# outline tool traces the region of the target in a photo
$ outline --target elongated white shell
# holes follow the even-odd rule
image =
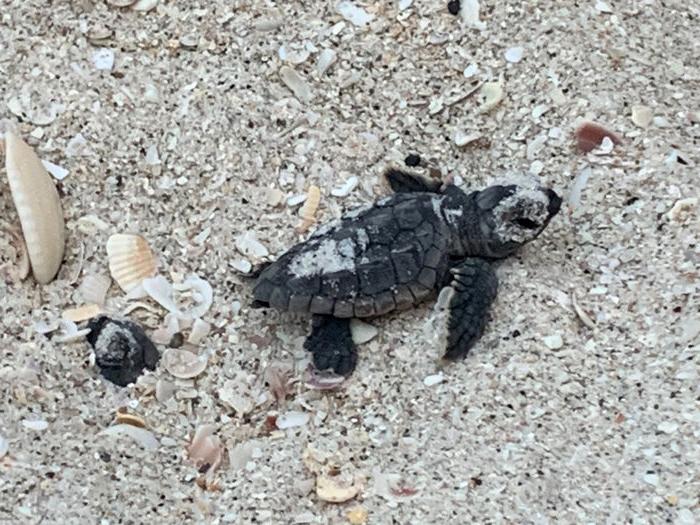
[[[63,214],[58,193],[49,175],[33,149],[12,132],[8,131],[5,136],[6,162],[6,169],[13,200],[20,220],[29,258],[34,276],[39,283],[45,284],[51,281],[56,275],[63,259],[65,243],[65,230]]]
[[[146,240],[139,235],[131,234],[115,234],[108,239],[106,247],[108,256],[110,273],[124,291],[129,292],[140,285],[144,279],[151,277],[156,273],[156,260]]]

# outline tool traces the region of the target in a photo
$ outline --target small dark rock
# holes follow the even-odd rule
[[[411,154],[407,155],[404,161],[407,167],[415,167],[419,165],[421,161],[421,159],[419,155],[415,154]]]
[[[104,316],[100,316],[90,321],[88,327],[91,331],[87,336],[88,341],[95,351],[96,361],[102,375],[110,381],[120,386],[125,386],[136,381],[141,374],[144,367],[153,371],[160,357],[158,351],[139,325],[127,320],[117,320]]]
[[[458,15],[459,14],[461,5],[460,4],[460,0],[450,0],[448,3],[447,7],[450,14],[454,15]]]
[[[171,348],[180,348],[184,343],[184,337],[182,333],[180,332],[176,332],[171,338],[168,345]]]

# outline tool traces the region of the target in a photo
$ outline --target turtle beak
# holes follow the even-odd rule
[[[550,219],[556,215],[560,211],[562,200],[557,193],[550,189],[545,189],[545,193],[547,194],[549,201],[547,209],[548,213]]]

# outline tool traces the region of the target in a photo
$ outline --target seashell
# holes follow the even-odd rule
[[[480,30],[486,29],[486,24],[480,20],[480,9],[479,0],[462,0],[460,12],[463,22],[468,26]]]
[[[47,421],[38,419],[34,419],[30,420],[25,418],[22,423],[25,428],[36,431],[43,431],[47,429],[49,425]]]
[[[296,232],[303,233],[312,225],[316,222],[315,214],[319,206],[321,196],[319,186],[311,185],[308,190],[307,197],[299,211],[299,215],[302,219],[301,223],[296,228]]]
[[[296,411],[290,411],[277,417],[276,421],[276,425],[278,429],[283,430],[287,429],[306,425],[310,419],[310,415],[308,413]]]
[[[502,80],[495,82],[488,82],[483,84],[480,90],[480,94],[482,98],[482,102],[478,109],[479,113],[487,113],[496,107],[504,98],[505,94]]]
[[[280,190],[275,188],[268,188],[265,192],[267,204],[272,207],[276,207],[281,203],[284,197],[284,193]]]
[[[354,25],[360,27],[364,26],[373,20],[375,16],[369,13],[362,8],[357,6],[352,1],[341,1],[336,4],[335,9],[337,13]]]
[[[279,71],[279,75],[283,82],[301,102],[306,102],[310,101],[312,97],[312,93],[309,85],[303,77],[295,70],[288,66],[282,66]]]
[[[654,116],[652,108],[642,105],[633,105],[632,108],[632,116],[631,116],[633,123],[639,127],[643,128],[647,128],[652,122]]]
[[[187,342],[193,345],[197,345],[208,335],[211,330],[211,324],[204,321],[198,318],[197,317],[194,321],[191,331],[187,340]]]
[[[323,501],[334,503],[342,503],[351,499],[357,496],[361,489],[361,484],[354,481],[347,483],[343,483],[341,476],[328,477],[324,475],[319,475],[316,480],[316,496]]]
[[[135,3],[137,1],[135,0],[106,0],[108,4],[113,6],[116,7],[128,7]]]
[[[66,169],[49,161],[43,160],[41,162],[49,174],[53,176],[56,179],[60,181],[66,178],[69,174],[69,170]]]
[[[199,470],[206,466],[206,472],[214,472],[222,462],[225,448],[218,437],[214,435],[215,427],[216,426],[209,424],[198,427],[190,444],[186,449],[189,461],[190,459]]]
[[[175,316],[180,316],[182,315],[173,297],[174,291],[172,286],[164,276],[159,275],[151,278],[144,279],[142,284],[145,292],[152,299]]]
[[[153,450],[158,448],[159,444],[153,433],[143,428],[129,424],[119,424],[107,428],[99,433],[99,435],[118,436],[125,435],[131,438],[145,449]]]
[[[151,10],[156,7],[160,0],[138,0],[131,5],[131,9],[135,11],[146,12]]]
[[[237,259],[231,262],[230,261],[230,266],[235,270],[240,273],[245,275],[250,273],[252,269],[252,264],[248,261],[244,259]]]
[[[331,189],[331,195],[342,198],[347,196],[359,185],[359,180],[357,176],[352,176],[346,180],[344,184],[339,187]]]
[[[506,61],[513,63],[517,63],[521,61],[523,57],[524,53],[524,48],[519,46],[515,47],[508,48],[504,54]]]
[[[357,507],[352,509],[346,513],[346,517],[351,525],[363,525],[367,522],[368,518],[368,511],[362,507]]]
[[[256,258],[266,257],[269,253],[266,247],[258,241],[254,232],[252,231],[246,231],[246,232],[236,237],[235,242],[236,248],[244,255]]]
[[[108,239],[106,247],[108,256],[110,273],[124,291],[128,293],[138,287],[144,279],[152,277],[156,271],[156,260],[147,242],[142,236],[134,234],[115,234]]]
[[[82,306],[66,310],[62,314],[63,319],[77,323],[93,318],[104,312],[98,304],[88,304]]]
[[[0,435],[0,460],[6,455],[9,449],[9,445],[7,439]]]
[[[146,424],[144,420],[140,417],[136,415],[123,411],[118,411],[115,419],[118,424],[125,424],[130,425],[141,428],[146,428]]]
[[[160,379],[156,382],[155,391],[155,397],[160,403],[164,403],[170,399],[175,394],[176,388],[174,384],[168,381],[162,380],[164,379]]]
[[[192,297],[196,303],[186,314],[193,319],[203,317],[213,304],[213,290],[210,284],[205,280],[194,274],[186,279],[182,284],[175,287],[179,290],[192,290]]]
[[[331,67],[336,60],[337,56],[336,52],[330,49],[323,49],[319,55],[316,64],[316,70],[318,75],[320,76],[324,75],[327,70]]]
[[[5,229],[12,239],[15,246],[16,254],[17,252],[16,272],[14,276],[17,280],[22,281],[29,275],[31,268],[26,246],[25,242],[19,229],[7,226]]]
[[[219,398],[224,404],[229,406],[234,409],[239,416],[244,415],[252,411],[255,405],[251,395],[248,390],[247,385],[238,378],[235,380],[226,380],[223,385],[218,391]]]
[[[368,342],[378,335],[378,330],[376,327],[368,323],[363,322],[358,319],[351,319],[350,328],[353,341],[357,346]]]
[[[93,64],[97,70],[109,71],[113,69],[115,61],[115,54],[113,50],[108,48],[100,48],[93,52],[92,56],[92,60]]]
[[[575,133],[578,148],[581,152],[586,153],[592,151],[600,145],[606,136],[616,145],[622,144],[622,140],[620,136],[595,122],[585,121],[576,128]]]
[[[108,276],[100,274],[90,274],[85,277],[79,288],[79,291],[83,300],[88,303],[93,303],[99,305],[104,305],[106,296],[110,286],[111,286],[111,280]]]
[[[429,386],[433,386],[443,382],[444,378],[444,376],[440,371],[439,373],[427,376],[423,379],[423,381],[424,385]]]
[[[195,378],[207,368],[208,360],[206,356],[195,354],[186,350],[169,348],[164,353],[162,357],[163,366],[169,373],[175,377],[183,379]]]
[[[52,339],[55,342],[64,344],[73,343],[83,339],[87,335],[91,332],[90,328],[79,330],[75,322],[64,319],[59,320],[60,334]]]
[[[5,136],[6,159],[6,169],[12,196],[20,221],[32,270],[37,281],[42,284],[50,282],[56,275],[63,259],[65,243],[65,230],[63,214],[58,193],[50,177],[33,149],[12,132],[8,131]]]

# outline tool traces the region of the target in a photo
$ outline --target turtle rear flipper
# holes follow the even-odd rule
[[[304,348],[312,353],[314,366],[319,372],[330,369],[337,374],[346,376],[351,374],[355,368],[357,361],[357,352],[350,331],[350,318],[335,318],[330,316],[314,315],[312,321],[312,331],[304,343]]]
[[[446,351],[443,358],[453,360],[464,357],[482,334],[487,321],[489,308],[496,296],[498,286],[496,275],[489,263],[484,260],[476,258],[468,258],[451,270],[452,280],[448,286],[441,291],[440,298],[444,301],[447,312],[446,327]]]
[[[416,174],[406,172],[392,168],[388,168],[384,175],[392,189],[395,193],[420,192],[424,192],[441,193],[442,183],[440,180],[432,179]]]

